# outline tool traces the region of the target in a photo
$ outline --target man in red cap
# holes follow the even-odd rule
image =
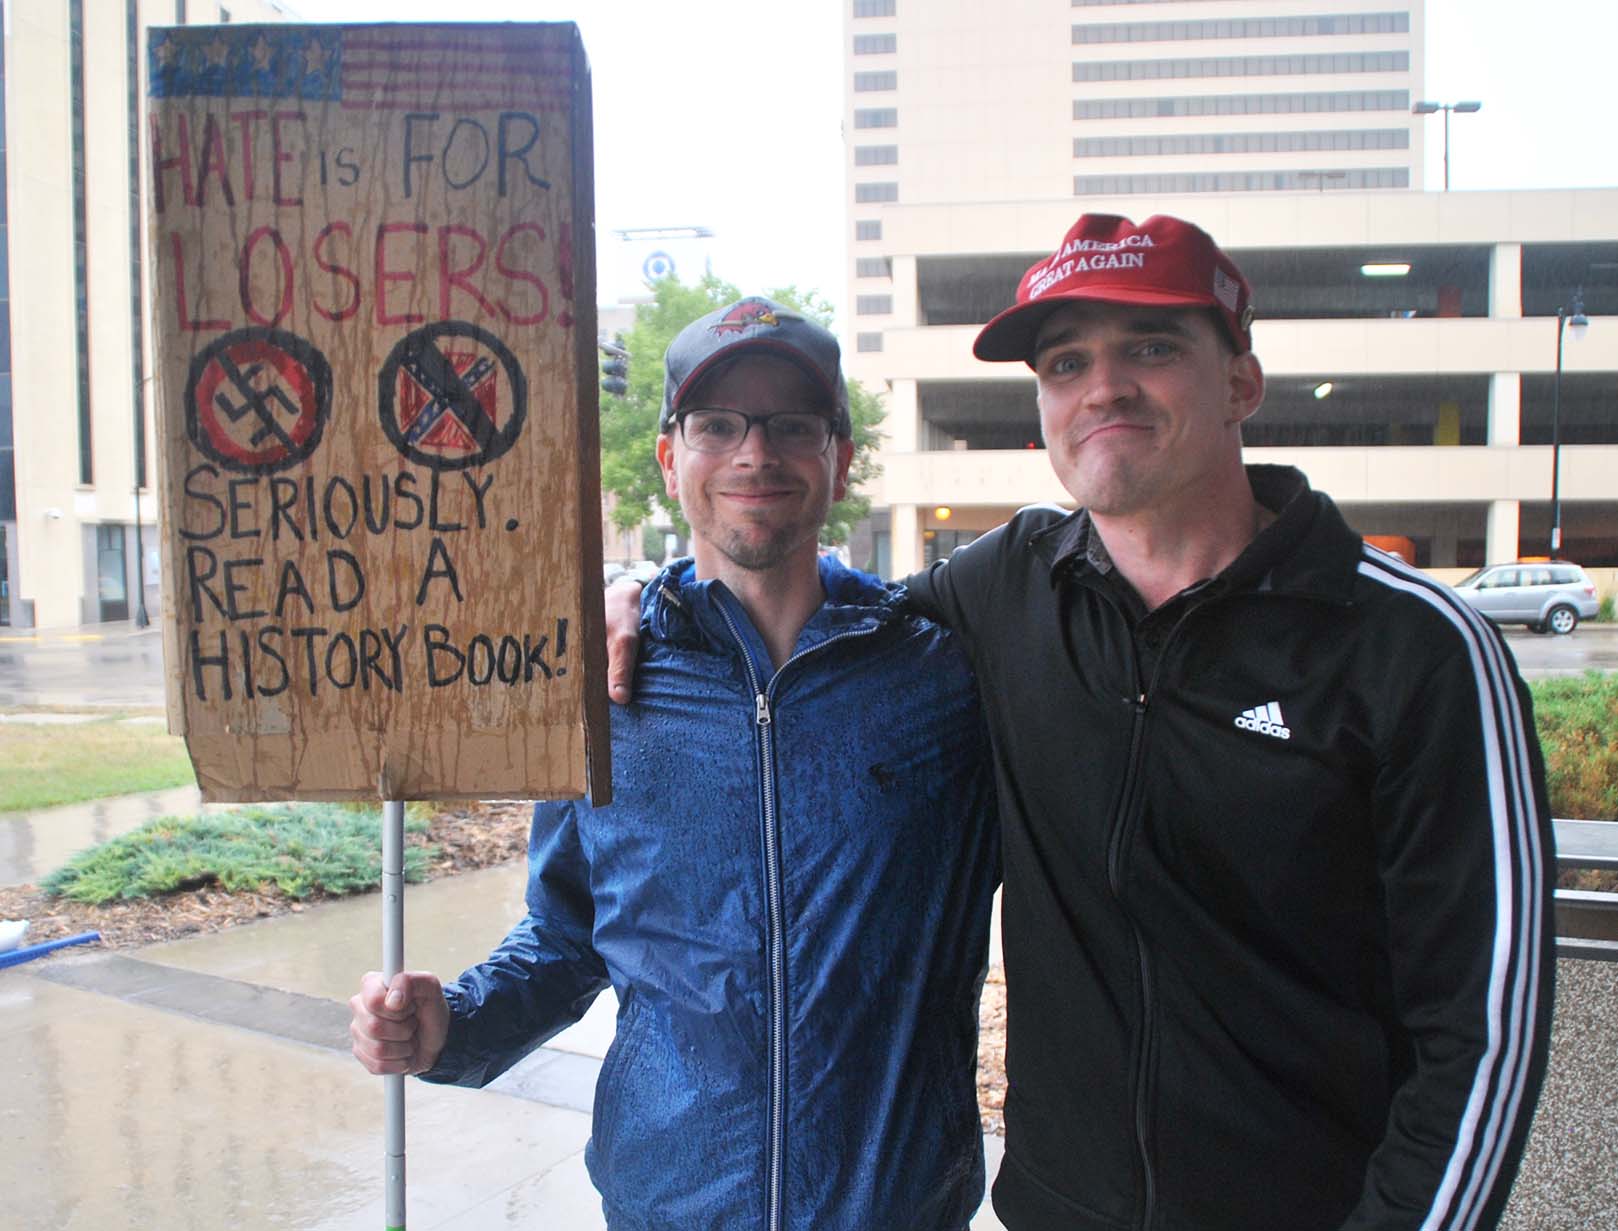
[[[1485,1231],[1499,1221],[1524,1143],[1545,1065],[1552,998],[1552,834],[1529,699],[1499,634],[1440,583],[1361,542],[1330,500],[1289,467],[1243,465],[1240,426],[1261,407],[1265,376],[1251,348],[1251,289],[1238,268],[1202,230],[1180,219],[1085,215],[1021,280],[1014,305],[985,325],[973,348],[980,359],[1031,365],[1049,458],[1077,510],[1032,508],[906,582],[918,607],[955,628],[971,650],[993,739],[1001,810],[1008,1038],[1005,1159],[993,1190],[996,1213],[1012,1231]]]
[[[918,604],[954,627],[971,646],[994,739],[1002,813],[1008,1030],[1007,1152],[993,1195],[1006,1227],[1099,1231],[1476,1231],[1498,1222],[1518,1162],[1546,1062],[1553,962],[1549,815],[1528,697],[1499,635],[1441,584],[1362,543],[1329,500],[1292,468],[1242,465],[1241,426],[1263,402],[1264,374],[1250,347],[1251,290],[1237,266],[1197,227],[1178,219],[1085,215],[1021,281],[1015,303],[978,334],[976,356],[1031,365],[1049,459],[1078,510],[1031,509],[908,582]]]

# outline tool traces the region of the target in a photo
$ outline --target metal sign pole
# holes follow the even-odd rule
[[[382,960],[384,977],[389,983],[403,969],[404,802],[389,800],[383,806],[382,862],[383,866],[382,885],[383,895]],[[405,1146],[404,1077],[400,1075],[384,1076],[385,1116],[385,1226],[388,1231],[402,1231],[405,1227]]]

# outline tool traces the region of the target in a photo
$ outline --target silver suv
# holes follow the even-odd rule
[[[1520,623],[1537,633],[1570,634],[1581,620],[1595,617],[1599,606],[1595,585],[1581,567],[1564,561],[1521,561],[1483,567],[1455,585],[1455,589],[1464,600],[1495,623]]]

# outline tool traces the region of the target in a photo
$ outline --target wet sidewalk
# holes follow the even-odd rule
[[[149,820],[166,815],[194,815],[203,810],[198,789],[192,786],[169,790],[109,798],[24,813],[0,813],[0,885],[37,884],[41,877],[62,866],[73,854],[133,830]]]
[[[0,1225],[34,1228],[307,1228],[320,1231],[382,1225],[382,1087],[348,1055],[346,1000],[362,972],[379,964],[381,902],[373,893],[209,935],[119,953],[74,949],[0,973],[0,1048],[7,1057],[6,1098],[0,1106]],[[612,1040],[616,1005],[609,991],[584,1018],[484,1091],[406,1084],[409,1225],[451,1231],[515,1227],[597,1231],[605,1224],[582,1161],[600,1058]],[[524,871],[521,861],[407,889],[405,964],[450,975],[483,957],[521,912]],[[1000,1229],[986,1202],[973,1231]],[[999,1166],[1000,1142],[988,1137],[990,1176]]]

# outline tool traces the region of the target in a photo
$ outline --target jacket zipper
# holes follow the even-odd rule
[[[1148,1139],[1149,1102],[1148,1095],[1149,1062],[1154,1024],[1154,1006],[1151,991],[1151,971],[1149,955],[1138,926],[1124,905],[1121,884],[1125,833],[1132,825],[1137,804],[1148,697],[1141,691],[1132,703],[1132,722],[1126,783],[1108,851],[1108,881],[1114,897],[1123,908],[1135,946],[1141,985],[1140,1002],[1141,1009],[1140,1042],[1136,1056],[1133,1076],[1134,1096],[1134,1128],[1137,1151],[1142,1171],[1143,1201],[1140,1219],[1136,1225],[1144,1230],[1150,1228],[1155,1214],[1155,1179]]]
[[[782,1231],[784,1219],[783,1181],[784,1165],[784,1111],[786,1098],[784,965],[785,950],[776,790],[774,776],[774,748],[771,697],[779,680],[791,665],[835,642],[870,633],[870,629],[847,632],[832,637],[788,659],[767,683],[761,688],[757,668],[725,602],[716,604],[739,648],[755,703],[755,728],[761,767],[764,861],[769,979],[767,1141],[766,1176],[766,1231]]]
[[[1151,989],[1152,969],[1150,955],[1139,927],[1124,902],[1121,890],[1126,836],[1137,826],[1144,753],[1145,725],[1149,707],[1171,645],[1191,615],[1209,601],[1205,599],[1188,605],[1171,627],[1157,653],[1150,680],[1141,689],[1138,650],[1133,660],[1138,691],[1132,703],[1133,712],[1127,777],[1108,851],[1108,882],[1129,924],[1136,951],[1141,987],[1141,1038],[1134,1075],[1134,1124],[1137,1150],[1142,1167],[1143,1199],[1138,1226],[1142,1231],[1150,1231],[1155,1221],[1156,1191],[1150,1144],[1151,1112],[1149,1090],[1156,1046],[1155,1027],[1155,1005]]]

